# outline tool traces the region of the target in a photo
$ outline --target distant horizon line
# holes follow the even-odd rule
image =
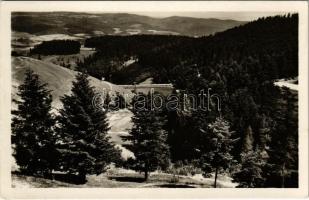
[[[216,11],[198,12],[156,12],[152,11],[146,12],[134,12],[120,11],[114,12],[112,11],[108,12],[86,11],[78,12],[80,11],[51,11],[29,12],[17,11],[16,13],[66,13],[87,14],[91,15],[112,14],[120,14],[137,15],[143,17],[148,17],[158,19],[162,19],[174,17],[181,17],[199,19],[205,19],[226,20],[230,20],[244,22],[253,21],[263,17],[269,17],[279,15],[285,15],[290,13],[288,12],[214,12]]]

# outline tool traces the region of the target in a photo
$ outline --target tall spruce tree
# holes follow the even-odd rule
[[[96,94],[95,89],[90,84],[86,74],[78,73],[71,89],[72,95],[64,95],[61,100],[63,104],[63,108],[59,111],[58,124],[60,140],[59,144],[59,148],[62,154],[61,160],[59,166],[61,170],[70,173],[78,173],[81,182],[86,182],[86,174],[99,174],[105,171],[108,164],[119,159],[120,153],[110,141],[107,132],[109,128],[104,109],[98,109],[91,103]]]
[[[215,176],[214,187],[217,188],[217,180],[218,174],[220,170],[224,170],[229,168],[233,158],[230,153],[232,146],[233,141],[231,138],[233,132],[229,131],[230,127],[228,122],[219,116],[213,123],[209,124],[208,130],[199,129],[204,135],[206,143],[205,144],[205,150],[201,159],[201,167],[203,171],[205,176],[206,176],[214,172]]]
[[[133,99],[132,103],[133,107],[132,111],[134,115],[132,118],[133,126],[128,136],[123,136],[124,140],[130,143],[124,146],[134,153],[135,159],[133,168],[140,171],[145,173],[145,182],[148,179],[149,173],[159,168],[167,168],[169,161],[169,148],[167,144],[167,133],[164,128],[166,122],[166,118],[160,110],[150,108],[150,94],[146,95],[140,94]]]
[[[55,147],[55,136],[53,131],[54,119],[51,113],[51,107],[52,97],[49,90],[47,88],[47,84],[42,84],[39,79],[38,75],[33,72],[32,70],[28,69],[25,74],[24,82],[18,88],[18,94],[21,100],[13,100],[17,105],[17,110],[13,110],[12,113],[14,116],[12,120],[12,142],[14,150],[13,156],[15,157],[16,161],[20,168],[21,172],[28,174],[45,175],[49,175],[54,167],[55,167],[57,159]]]
[[[265,178],[263,173],[263,169],[266,163],[266,159],[264,153],[264,145],[262,149],[262,150],[257,147],[254,151],[253,142],[254,144],[254,139],[253,139],[251,126],[250,126],[246,129],[244,137],[242,152],[240,156],[240,169],[232,175],[233,177],[233,181],[238,183],[238,187],[244,187],[249,188],[262,187],[265,181]]]
[[[290,179],[291,185],[290,183],[289,187],[298,187],[298,180],[296,180],[298,176],[298,115],[297,94],[291,91],[287,88],[282,88],[281,98],[278,101],[274,115],[275,122],[274,126],[272,130],[270,146],[269,151],[268,149],[269,159],[267,165],[267,186],[272,187],[287,187],[286,179]]]

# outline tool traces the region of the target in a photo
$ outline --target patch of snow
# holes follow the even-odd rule
[[[84,33],[77,33],[79,34],[74,34],[74,36],[79,37],[83,37],[87,35]]]
[[[133,24],[131,25],[130,26],[130,27],[135,28],[139,28],[143,25],[141,24]]]
[[[178,32],[168,31],[153,30],[148,30],[148,32],[151,32],[153,34],[166,34],[175,35],[179,35],[179,33]]]
[[[138,84],[144,85],[142,84],[152,84],[153,82],[153,78],[151,77],[149,78],[148,78],[142,82]]]
[[[101,16],[96,15],[89,15],[86,17],[91,18],[97,18]]]
[[[139,29],[126,29],[126,32],[131,35],[134,35],[142,33],[141,32],[141,30]]]
[[[83,51],[95,51],[93,48],[81,47],[80,50]]]
[[[128,59],[130,60],[125,61],[123,65],[125,67],[130,65],[136,62],[136,59]]]
[[[134,153],[130,151],[122,146],[117,144],[116,147],[118,147],[121,151],[121,157],[125,159],[126,160],[129,158],[135,158]]]
[[[274,85],[275,85],[279,87],[286,87],[292,90],[298,91],[298,84],[296,84],[294,83],[298,80],[292,79],[287,80],[283,79],[280,79],[276,81],[275,80]]]
[[[105,32],[96,30],[92,32],[94,33],[92,34],[99,35],[104,35],[104,33]]]
[[[114,34],[119,34],[123,32],[123,31],[120,30],[120,28],[113,28],[114,32]]]

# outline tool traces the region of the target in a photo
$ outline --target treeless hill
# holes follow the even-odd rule
[[[60,98],[62,96],[65,94],[69,94],[72,86],[72,82],[74,79],[77,72],[51,63],[43,62],[43,61],[27,57],[12,57],[12,99],[17,99],[17,89],[18,85],[22,83],[24,79],[24,74],[27,68],[29,68],[39,75],[40,79],[43,83],[47,83],[53,97],[53,102],[52,104],[53,108],[57,108],[61,107]],[[107,92],[111,91],[111,94],[115,94],[115,92],[119,92],[121,94],[131,94],[130,90],[123,89],[123,88],[108,82],[99,80],[93,77],[89,77],[92,86],[100,93]]]

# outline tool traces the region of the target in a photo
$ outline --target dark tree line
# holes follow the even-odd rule
[[[31,49],[30,50],[30,55],[34,54],[49,55],[63,55],[76,54],[80,52],[80,48],[81,46],[80,42],[72,40],[53,40],[49,41],[44,41],[41,43],[35,46]]]
[[[85,40],[85,47],[95,48],[99,53],[102,56],[108,57],[113,56],[121,57],[126,56],[134,56],[142,54],[146,51],[153,49],[157,49],[158,50],[163,49],[171,45],[176,44],[180,44],[184,41],[190,41],[194,39],[186,36],[159,35],[161,36],[151,35],[144,35],[122,36],[111,36],[107,35],[104,36],[89,38]]]
[[[152,50],[163,51],[169,47],[174,45],[181,45],[185,42],[190,43],[194,38],[183,36],[172,36],[164,35],[160,36],[150,35],[136,35],[132,36],[105,36],[90,38],[85,40],[85,47],[96,48],[96,53],[84,59],[83,62],[78,63],[78,71],[85,71],[92,76],[100,79],[103,77],[107,80],[116,83],[126,84],[128,83],[132,84],[137,80],[139,80],[138,77],[145,74],[149,74],[149,72],[154,71],[151,68],[141,64],[141,61],[128,66],[124,66],[125,61],[130,59],[139,60],[150,54]],[[127,76],[127,74],[131,74],[133,76]]]

